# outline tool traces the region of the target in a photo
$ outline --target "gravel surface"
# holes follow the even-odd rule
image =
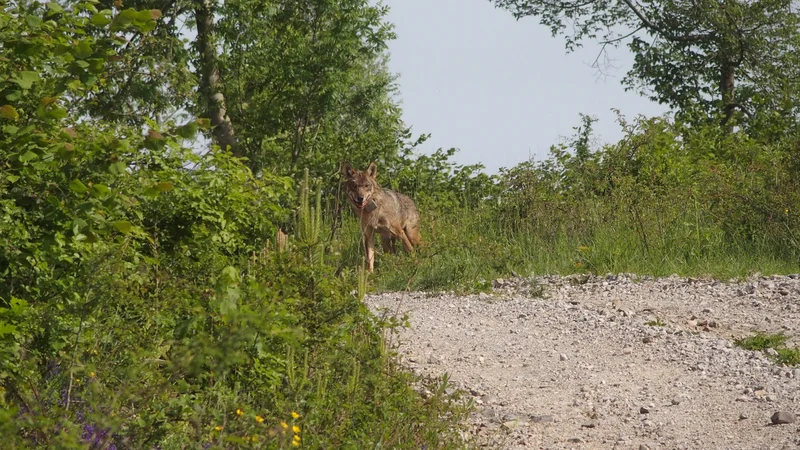
[[[405,364],[419,374],[434,376],[450,373],[451,384],[477,403],[466,438],[485,448],[610,449],[800,449],[800,429],[794,413],[800,413],[800,368],[780,366],[764,352],[743,350],[732,343],[734,339],[750,336],[756,331],[781,332],[794,338],[800,325],[800,275],[753,277],[743,282],[671,277],[658,279],[629,275],[577,276],[551,276],[528,279],[495,280],[492,294],[460,296],[451,294],[391,293],[370,296],[365,300],[378,315],[408,313],[411,326],[392,338]]]

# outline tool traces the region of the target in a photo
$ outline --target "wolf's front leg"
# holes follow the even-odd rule
[[[373,272],[374,268],[374,258],[375,254],[374,247],[374,229],[368,227],[364,227],[363,231],[365,250],[367,263],[369,272]]]

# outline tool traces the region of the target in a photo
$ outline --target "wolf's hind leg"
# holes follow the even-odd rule
[[[395,240],[392,236],[388,234],[384,235],[382,233],[381,238],[382,246],[385,253],[389,253],[394,254],[396,251],[395,244]]]
[[[403,244],[403,247],[406,253],[411,253],[415,250],[409,238],[406,234],[404,230],[400,230],[399,235],[400,238]]]
[[[421,236],[419,230],[419,226],[417,225],[409,226],[407,225],[404,230],[406,235],[411,243],[414,247],[418,247],[421,242]]]

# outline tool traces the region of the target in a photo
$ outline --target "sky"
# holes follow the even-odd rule
[[[459,164],[483,163],[489,173],[496,173],[500,167],[511,167],[532,157],[539,161],[547,157],[550,146],[571,135],[580,122],[579,112],[598,117],[594,132],[600,142],[617,142],[622,135],[612,108],[618,109],[629,119],[639,114],[654,116],[666,112],[666,107],[650,101],[634,92],[626,92],[620,82],[634,60],[625,47],[609,51],[615,67],[604,79],[591,66],[600,48],[593,42],[586,42],[584,48],[569,54],[565,53],[563,37],[551,37],[550,30],[539,24],[537,18],[525,18],[518,21],[506,10],[498,9],[488,0],[382,0],[391,9],[386,19],[395,25],[397,39],[389,43],[389,70],[398,75],[399,94],[405,123],[417,134],[430,133],[431,137],[419,150],[428,154],[439,148],[459,148],[455,158]]]

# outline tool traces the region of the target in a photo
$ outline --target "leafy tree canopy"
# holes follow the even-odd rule
[[[511,11],[517,18],[535,16],[556,35],[564,35],[567,51],[572,51],[588,39],[602,45],[597,64],[608,46],[617,46],[626,41],[636,60],[623,81],[628,89],[634,89],[689,116],[701,112],[704,120],[715,117],[731,132],[735,117],[753,133],[779,134],[796,125],[800,102],[798,86],[800,63],[797,48],[800,43],[800,16],[795,5],[789,0],[558,0],[492,0],[495,5]]]

